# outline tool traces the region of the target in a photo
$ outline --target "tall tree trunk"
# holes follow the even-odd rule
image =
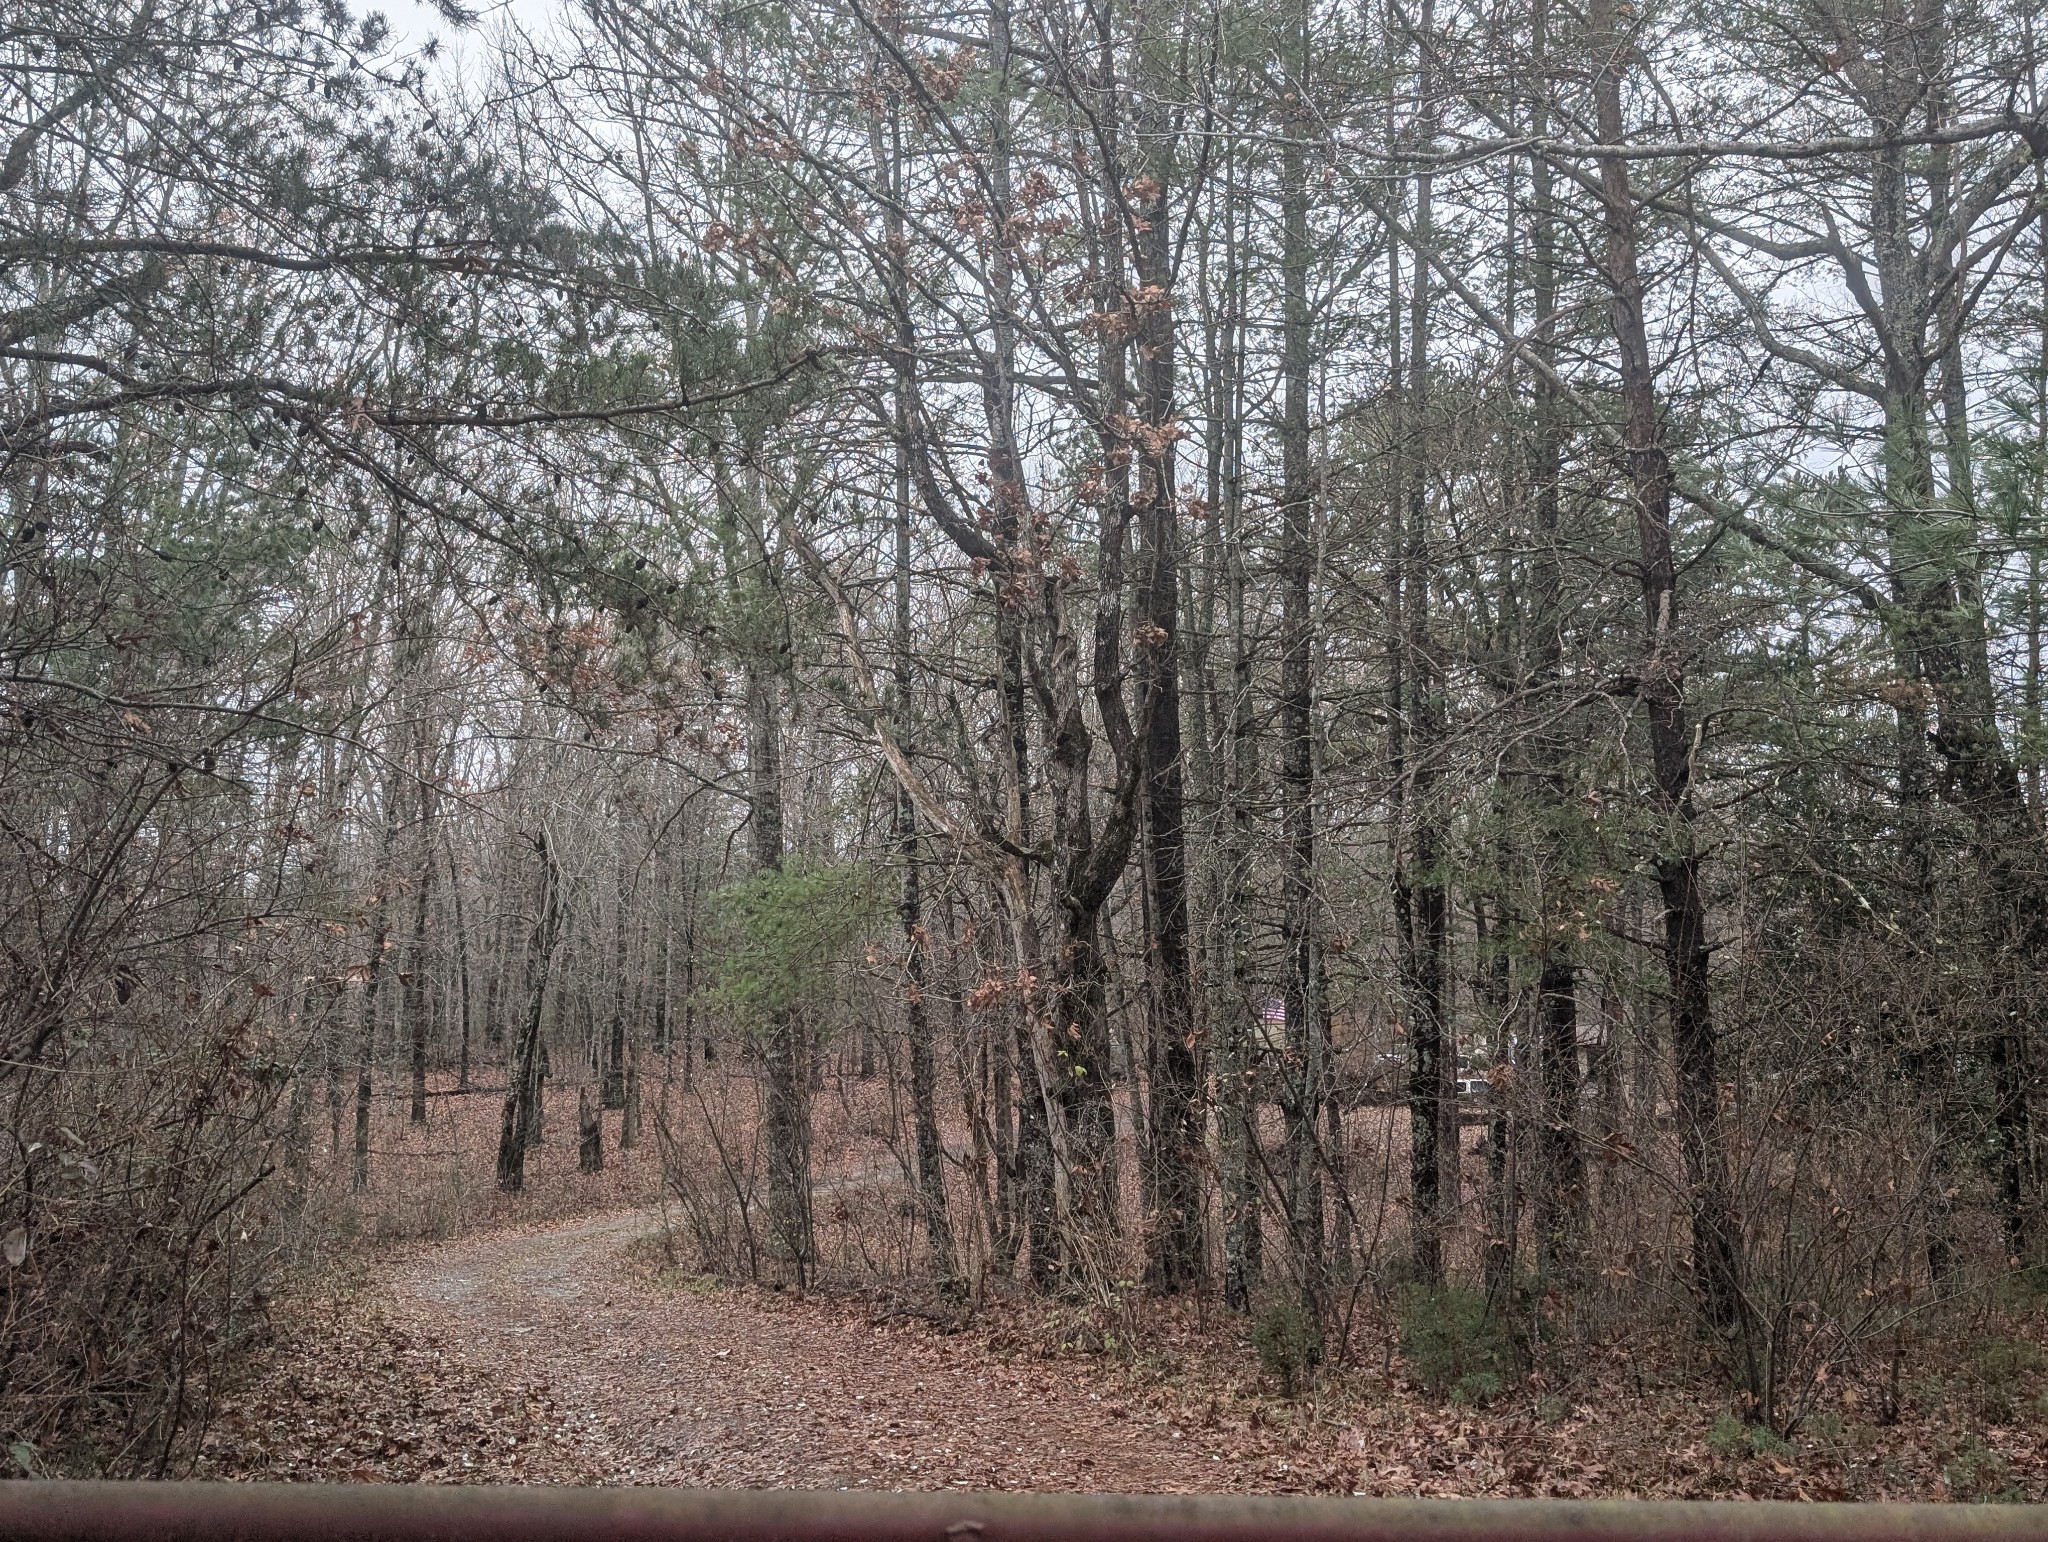
[[[1113,46],[1107,14],[1099,14],[1092,92],[1098,138],[1100,190],[1086,226],[1099,310],[1116,321],[1098,330],[1097,444],[1100,523],[1092,644],[1094,704],[1115,763],[1116,785],[1098,830],[1090,770],[1095,744],[1082,693],[1079,643],[1066,612],[1064,580],[1049,576],[1032,580],[1041,663],[1033,669],[1033,685],[1046,726],[1045,784],[1050,808],[1055,943],[1049,955],[1051,986],[1025,1048],[1045,1090],[1046,1130],[1064,1187],[1060,1202],[1067,1265],[1092,1272],[1086,1283],[1109,1288],[1108,1256],[1098,1244],[1119,1227],[1107,970],[1102,947],[1103,912],[1128,860],[1137,829],[1136,803],[1143,757],[1124,697],[1124,584],[1133,509],[1130,486],[1133,455],[1127,347],[1139,324],[1127,289]],[[1006,419],[991,435],[1009,445]]]
[[[453,913],[459,1029],[458,1070],[457,1089],[466,1091],[469,1087],[473,1018],[472,983],[461,872],[456,862],[454,839],[450,833],[444,847],[448,864],[449,890]]]
[[[1678,589],[1671,534],[1672,475],[1656,396],[1655,369],[1648,340],[1638,253],[1637,207],[1625,159],[1604,155],[1598,162],[1605,241],[1604,263],[1624,414],[1625,472],[1638,535],[1639,576],[1645,615],[1645,654],[1639,691],[1646,709],[1655,795],[1666,825],[1654,860],[1662,906],[1678,1122],[1691,1220],[1693,1277],[1708,1323],[1727,1346],[1751,1391],[1761,1390],[1755,1323],[1741,1285],[1738,1228],[1730,1200],[1727,1160],[1720,1122],[1716,1031],[1712,1020],[1706,917],[1691,784],[1693,745],[1685,698],[1685,656],[1678,628]],[[1619,145],[1626,139],[1620,81],[1631,51],[1618,27],[1614,0],[1588,0],[1596,124],[1602,144]]]
[[[931,1024],[926,998],[928,939],[923,919],[919,843],[914,800],[908,787],[898,787],[895,811],[895,839],[902,868],[899,913],[904,949],[904,1001],[920,1206],[934,1276],[946,1288],[953,1289],[958,1273],[946,1204],[943,1155],[936,1105],[936,1077]],[[894,698],[892,705],[899,745],[912,744],[912,619],[910,485],[907,443],[912,403],[899,394],[894,405],[896,421],[894,536],[895,559]]]
[[[1310,435],[1311,320],[1307,287],[1310,252],[1305,138],[1313,129],[1307,101],[1308,23],[1305,2],[1290,13],[1284,66],[1289,86],[1281,127],[1282,312],[1280,457],[1282,537],[1278,562],[1282,609],[1278,713],[1285,1039],[1283,1112],[1287,1155],[1289,1221],[1300,1284],[1317,1319],[1324,1304],[1324,1170],[1318,1129],[1329,1078],[1322,1023],[1320,940],[1317,916],[1313,707],[1316,631],[1312,590],[1316,542]]]
[[[1218,885],[1222,898],[1222,967],[1217,971],[1216,1072],[1226,1303],[1233,1311],[1247,1311],[1263,1265],[1258,1136],[1259,1074],[1258,1005],[1254,1000],[1251,867],[1257,746],[1252,712],[1253,660],[1248,636],[1243,493],[1244,291],[1249,275],[1239,244],[1240,211],[1234,146],[1226,158],[1224,297],[1216,359],[1210,371],[1213,404],[1209,434],[1214,484],[1210,500],[1221,526],[1219,541],[1229,658],[1219,818]]]
[[[432,831],[436,802],[428,772],[420,777],[420,823],[417,843],[421,863],[415,889],[413,923],[406,967],[402,974],[402,1015],[408,1026],[410,1043],[410,1124],[423,1127],[427,1121],[427,1073],[430,1014],[427,997],[428,969],[428,926],[435,870]]]
[[[511,1047],[497,1161],[497,1185],[502,1192],[522,1192],[525,1175],[525,1154],[538,1121],[543,1053],[541,1034],[547,990],[562,919],[558,872],[550,837],[544,829],[533,838],[540,863],[538,903],[526,965],[526,1000],[520,1027]]]
[[[1181,513],[1176,478],[1177,300],[1171,193],[1176,178],[1175,143],[1168,107],[1181,86],[1169,56],[1178,51],[1181,38],[1145,5],[1134,16],[1138,57],[1136,127],[1143,149],[1132,250],[1139,292],[1134,302],[1138,484],[1133,501],[1143,544],[1142,576],[1137,592],[1136,669],[1142,739],[1148,975],[1154,1009],[1148,1039],[1149,1189],[1154,1215],[1147,1275],[1154,1289],[1170,1294],[1197,1285],[1205,1278],[1202,1173],[1205,1164],[1200,1027],[1196,1014],[1188,905],[1181,695]]]
[[[799,1289],[810,1282],[814,1254],[809,1163],[811,1142],[807,1040],[801,1013],[785,1006],[772,1011],[763,1048],[764,1092],[764,1134],[768,1167],[770,1227],[782,1263],[791,1270]],[[754,865],[757,873],[780,872],[783,865],[783,802],[779,684],[767,661],[751,655],[746,664],[747,780]]]
[[[1402,972],[1410,1042],[1409,1108],[1412,1257],[1417,1279],[1441,1281],[1443,1231],[1457,1204],[1460,1145],[1456,1096],[1456,1047],[1447,1030],[1446,992],[1451,917],[1443,878],[1444,840],[1436,790],[1442,732],[1438,671],[1430,619],[1431,555],[1428,485],[1430,254],[1433,233],[1433,177],[1426,169],[1416,175],[1411,284],[1408,299],[1406,376],[1399,414],[1402,521],[1399,626],[1406,696],[1402,747],[1407,838],[1395,864],[1398,913],[1405,918]],[[1418,31],[1418,138],[1426,145],[1435,138],[1435,111],[1426,55],[1432,45],[1433,5],[1424,0]]]
[[[613,952],[612,964],[613,998],[604,1050],[600,1103],[602,1108],[616,1110],[625,1106],[628,1047],[628,960],[627,933],[630,898],[624,852],[626,823],[622,810],[618,823],[618,850],[615,857]]]
[[[392,879],[392,855],[397,839],[397,777],[390,777],[386,793],[385,821],[371,880],[374,886],[366,918],[369,932],[357,1052],[352,1191],[359,1194],[368,1190],[373,1077],[379,998],[385,957],[390,939],[388,888]]]
[[[1577,924],[1569,888],[1571,807],[1562,769],[1571,746],[1560,729],[1533,743],[1532,785],[1539,806],[1541,911],[1538,929],[1538,1001],[1535,1043],[1539,1088],[1537,1231],[1547,1272],[1568,1268],[1583,1230],[1585,1192],[1578,1120],[1579,1090],[1577,983],[1573,930]],[[1533,481],[1535,538],[1531,562],[1531,693],[1545,711],[1562,689],[1565,615],[1561,555],[1560,507],[1563,423],[1556,391],[1558,285],[1553,169],[1538,155],[1531,162],[1531,257],[1535,318],[1531,342],[1540,367],[1534,372]],[[1533,10],[1531,48],[1538,74],[1530,132],[1540,140],[1550,132],[1544,60],[1548,60],[1548,0],[1538,0]]]

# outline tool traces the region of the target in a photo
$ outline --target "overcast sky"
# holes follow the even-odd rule
[[[381,11],[392,27],[396,51],[409,52],[424,46],[432,39],[440,39],[447,67],[460,71],[468,59],[480,51],[486,40],[508,21],[533,31],[543,30],[548,22],[569,8],[570,0],[465,0],[467,7],[478,14],[476,25],[461,29],[451,27],[426,0],[372,0],[361,8]]]

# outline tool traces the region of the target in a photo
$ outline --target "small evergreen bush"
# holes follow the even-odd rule
[[[1321,1348],[1319,1328],[1308,1309],[1291,1294],[1275,1294],[1266,1299],[1253,1318],[1252,1341],[1263,1368],[1279,1382],[1283,1397],[1294,1397],[1311,1369],[1321,1360]]]
[[[1512,1342],[1502,1319],[1490,1309],[1485,1294],[1461,1287],[1413,1285],[1401,1292],[1398,1309],[1401,1352],[1411,1376],[1434,1395],[1477,1407],[1499,1396],[1514,1380],[1516,1369]]]
[[[1986,1446],[1974,1435],[1968,1438],[1953,1460],[1944,1466],[1943,1476],[1954,1499],[1974,1503],[2022,1503],[2025,1498],[2023,1490],[2014,1482],[2009,1460]]]
[[[1765,1456],[1783,1459],[1796,1454],[1796,1448],[1765,1425],[1750,1423],[1731,1413],[1724,1413],[1716,1419],[1707,1436],[1707,1443],[1717,1454],[1732,1459]]]

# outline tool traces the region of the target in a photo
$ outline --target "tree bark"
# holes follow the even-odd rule
[[[432,826],[436,805],[430,781],[423,774],[420,786],[420,822],[417,847],[421,865],[415,888],[412,934],[407,952],[407,966],[402,975],[402,1013],[410,1031],[410,1096],[409,1123],[423,1127],[427,1121],[427,1075],[430,1014],[427,997],[428,969],[428,925],[436,865],[433,859]]]
[[[579,1087],[578,1115],[579,1135],[579,1171],[584,1174],[594,1174],[602,1171],[604,1164],[602,1115],[598,1100],[593,1100],[589,1086]]]
[[[397,840],[396,776],[387,787],[385,822],[377,860],[371,872],[375,891],[371,897],[368,916],[369,942],[359,1026],[351,1190],[360,1195],[368,1190],[373,1073],[380,988],[390,933],[388,897],[385,892],[392,879],[391,853]]]
[[[1239,242],[1240,212],[1234,146],[1226,158],[1224,301],[1211,375],[1211,505],[1218,520],[1229,664],[1221,763],[1217,886],[1222,898],[1221,967],[1217,972],[1215,1034],[1219,1161],[1222,1193],[1225,1302],[1233,1311],[1246,1312],[1263,1268],[1263,1248],[1257,1120],[1260,1080],[1257,1006],[1252,969],[1252,850],[1257,747],[1253,713],[1253,655],[1247,632],[1243,465],[1245,287],[1249,274]]]
[[[764,1128],[769,1184],[770,1229],[783,1264],[790,1270],[799,1289],[810,1283],[814,1257],[809,1162],[811,1141],[807,1039],[800,1012],[780,1006],[771,1013],[763,1047]],[[751,655],[746,663],[747,775],[753,860],[757,873],[781,872],[783,865],[783,801],[778,681],[764,661]]]
[[[1546,1274],[1570,1268],[1584,1226],[1585,1192],[1578,1114],[1581,1081],[1578,1054],[1577,973],[1572,932],[1577,923],[1570,900],[1571,854],[1567,828],[1573,819],[1562,768],[1571,746],[1552,731],[1535,743],[1531,782],[1539,808],[1542,906],[1538,929],[1538,1005],[1535,1044],[1541,1114],[1536,1140],[1539,1178],[1536,1221]],[[1531,565],[1531,696],[1547,710],[1562,690],[1565,621],[1560,530],[1563,423],[1556,392],[1558,285],[1553,170],[1539,155],[1531,158],[1531,245],[1535,352],[1532,474],[1535,536]],[[1541,139],[1550,129],[1544,60],[1549,59],[1548,0],[1538,0],[1533,10],[1531,48],[1538,76],[1530,132]]]
[[[615,857],[613,956],[612,962],[613,1000],[605,1045],[601,1089],[601,1108],[615,1110],[625,1106],[625,1074],[628,1057],[628,960],[627,933],[630,896],[625,867],[625,821],[622,810],[618,821],[619,849]]]
[[[1605,241],[1604,266],[1624,414],[1625,471],[1638,537],[1646,648],[1639,689],[1648,722],[1654,792],[1666,825],[1654,860],[1663,911],[1663,946],[1668,978],[1678,1123],[1690,1215],[1693,1277],[1707,1321],[1736,1361],[1738,1372],[1754,1392],[1760,1386],[1755,1323],[1741,1284],[1738,1226],[1730,1202],[1726,1151],[1721,1131],[1716,1032],[1712,1017],[1706,916],[1692,794],[1693,735],[1685,700],[1685,656],[1678,628],[1678,585],[1671,538],[1672,476],[1657,399],[1638,256],[1638,210],[1625,159],[1604,155],[1598,162]],[[1602,144],[1621,145],[1626,137],[1620,82],[1630,52],[1617,23],[1614,0],[1588,0],[1596,124]]]
[[[1429,397],[1430,246],[1433,239],[1433,177],[1426,169],[1415,176],[1411,282],[1408,298],[1406,379],[1398,394],[1402,509],[1398,646],[1403,658],[1401,685],[1406,695],[1400,760],[1407,831],[1395,868],[1398,920],[1402,934],[1402,976],[1410,1042],[1409,1091],[1411,1252],[1415,1277],[1436,1284],[1443,1278],[1442,1233],[1457,1204],[1460,1147],[1456,1094],[1456,1047],[1446,1030],[1446,973],[1450,934],[1448,898],[1441,871],[1445,851],[1436,791],[1442,730],[1437,669],[1430,619],[1431,558],[1427,448]],[[1427,62],[1418,70],[1418,136],[1426,144],[1435,140],[1435,118]],[[1425,0],[1419,19],[1418,51],[1426,55],[1434,18],[1433,6]]]
[[[515,1193],[524,1190],[525,1154],[538,1124],[543,1052],[541,1034],[547,990],[562,918],[557,868],[549,835],[544,829],[533,838],[540,865],[538,904],[526,969],[526,1004],[507,1068],[507,1089],[503,1109],[497,1161],[497,1185],[502,1192]]]
[[[1313,591],[1316,543],[1310,436],[1311,320],[1307,289],[1310,252],[1305,137],[1313,130],[1306,97],[1309,61],[1306,5],[1297,5],[1289,15],[1280,165],[1282,241],[1281,421],[1279,426],[1281,543],[1278,561],[1282,610],[1278,712],[1285,1042],[1283,1102],[1291,1241],[1300,1283],[1312,1317],[1320,1320],[1325,1295],[1324,1160],[1318,1130],[1329,1078],[1322,1021],[1322,974],[1316,888],[1314,709],[1316,631]]]
[[[1181,514],[1176,476],[1177,301],[1171,194],[1176,175],[1175,139],[1166,103],[1178,99],[1180,84],[1167,57],[1179,43],[1146,4],[1134,13],[1141,176],[1135,188],[1138,218],[1131,243],[1138,293],[1134,299],[1138,486],[1133,501],[1143,545],[1142,577],[1137,591],[1136,671],[1142,739],[1148,977],[1154,1006],[1148,1038],[1149,1191],[1154,1214],[1147,1279],[1155,1290],[1170,1294],[1199,1285],[1205,1277],[1202,1191],[1206,1114],[1202,1106],[1202,1049],[1195,1006],[1188,906],[1181,692]]]
[[[904,952],[904,999],[919,1200],[933,1274],[945,1289],[953,1289],[957,1276],[953,1240],[947,1212],[942,1147],[936,1105],[936,1076],[932,1029],[926,997],[928,938],[923,918],[919,842],[914,801],[908,787],[898,787],[895,808],[897,856],[902,865],[899,912]],[[912,744],[912,621],[910,485],[907,444],[911,403],[899,394],[894,406],[896,416],[894,540],[895,571],[894,708],[899,744]]]

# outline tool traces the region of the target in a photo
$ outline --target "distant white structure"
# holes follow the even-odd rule
[[[1284,999],[1276,997],[1267,997],[1257,1013],[1257,1029],[1262,1048],[1266,1053],[1277,1056],[1284,1052],[1285,1038],[1286,1010]]]

